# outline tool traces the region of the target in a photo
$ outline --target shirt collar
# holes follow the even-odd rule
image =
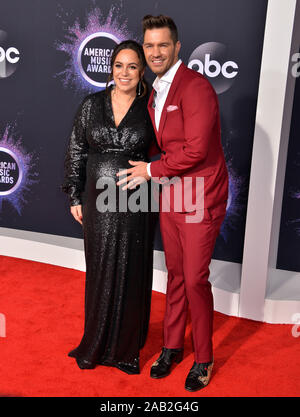
[[[166,83],[171,84],[175,76],[178,69],[182,62],[182,61],[180,58],[161,78],[157,77],[156,78],[153,83],[152,85],[155,90],[158,91],[160,90],[159,84],[162,82]]]

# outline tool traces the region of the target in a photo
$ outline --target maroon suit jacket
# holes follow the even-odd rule
[[[148,108],[161,152],[161,159],[151,162],[151,175],[153,180],[164,184],[163,189],[167,190],[168,179],[158,180],[162,177],[167,177],[172,183],[172,177],[178,177],[183,181],[185,177],[191,178],[192,196],[194,203],[197,190],[196,183],[196,177],[204,177],[204,208],[213,207],[226,201],[228,197],[228,175],[220,135],[220,127],[219,108],[217,96],[209,81],[202,75],[195,71],[188,68],[182,63],[178,69],[172,83],[161,115],[159,131],[156,130],[153,103],[154,89],[151,93],[148,104]],[[182,186],[182,199],[188,188]],[[170,205],[174,208],[174,202],[171,197]],[[174,211],[187,211],[183,209]]]

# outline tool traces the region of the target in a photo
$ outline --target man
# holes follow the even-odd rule
[[[160,355],[151,368],[151,377],[156,378],[166,377],[170,372],[172,365],[181,361],[183,357],[183,348],[188,306],[190,306],[195,360],[186,379],[185,388],[190,391],[196,391],[206,386],[210,380],[213,364],[212,335],[213,321],[213,299],[209,277],[209,266],[217,237],[226,212],[226,202],[228,194],[228,175],[220,138],[219,106],[216,94],[209,82],[200,74],[186,67],[178,57],[181,45],[178,38],[176,25],[171,18],[161,15],[157,17],[147,15],[143,20],[144,42],[143,46],[147,63],[152,71],[157,75],[149,101],[148,107],[161,151],[161,159],[148,164],[140,161],[129,161],[134,167],[119,173],[129,175],[117,184],[129,183],[123,188],[131,188],[140,182],[140,178],[147,180],[152,179],[163,184],[161,204],[169,194],[169,210],[160,210],[160,228],[164,247],[168,276],[164,325],[164,346]],[[182,195],[183,201],[188,201],[187,194],[191,192],[193,202],[204,195],[204,205],[190,204],[189,208],[183,207],[180,211],[175,196],[176,182],[175,180],[172,197],[166,179],[179,178],[184,185]],[[198,181],[204,185],[204,190],[197,187]],[[198,216],[191,220],[193,214]],[[185,180],[190,187],[185,186]],[[190,211],[194,208],[195,213]]]

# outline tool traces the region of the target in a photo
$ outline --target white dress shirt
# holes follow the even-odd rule
[[[179,59],[162,77],[156,77],[152,85],[155,91],[153,100],[153,104],[155,109],[155,123],[157,131],[159,130],[159,125],[164,105],[174,78],[177,71],[183,60]],[[147,173],[151,178],[151,171],[150,169],[151,163],[147,163]]]

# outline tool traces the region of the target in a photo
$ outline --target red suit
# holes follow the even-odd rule
[[[190,306],[195,357],[195,362],[210,362],[212,357],[213,298],[209,281],[209,266],[217,237],[226,212],[226,203],[228,195],[228,176],[220,136],[219,106],[216,93],[205,77],[181,64],[177,71],[170,88],[162,113],[158,132],[155,125],[153,102],[154,89],[149,100],[148,107],[161,151],[161,159],[151,163],[151,177],[155,181],[162,177],[180,177],[181,183],[180,194],[183,202],[188,192],[193,196],[191,201],[179,209],[173,194],[177,186],[169,186],[167,180],[162,180],[161,205],[165,195],[169,201],[170,211],[160,211],[160,226],[168,272],[168,278],[164,327],[164,346],[170,349],[183,348],[188,305]],[[204,208],[201,207],[201,222],[187,222],[187,211],[194,210],[192,204],[197,200],[197,193],[202,192],[196,187],[197,178],[204,178]],[[189,186],[181,186],[185,178],[190,178]]]

